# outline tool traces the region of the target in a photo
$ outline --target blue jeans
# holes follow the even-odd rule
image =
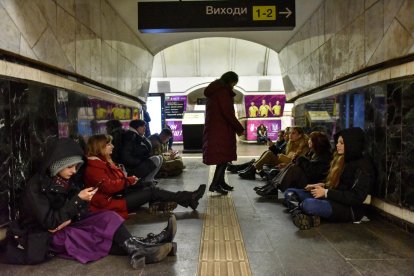
[[[288,197],[288,194],[293,192],[297,194],[301,203],[300,206],[301,210],[306,214],[319,216],[323,218],[329,218],[332,214],[332,207],[328,200],[322,199],[317,199],[312,196],[310,192],[303,189],[290,188],[285,191],[284,196],[286,201]]]

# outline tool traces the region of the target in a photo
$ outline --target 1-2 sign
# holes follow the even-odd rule
[[[253,21],[273,20],[276,20],[276,6],[253,6]]]

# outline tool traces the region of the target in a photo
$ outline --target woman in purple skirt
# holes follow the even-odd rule
[[[124,219],[112,211],[104,211],[93,213],[88,213],[88,205],[97,190],[93,188],[80,189],[73,179],[78,167],[83,163],[83,152],[77,143],[69,139],[60,139],[53,142],[48,148],[40,171],[32,177],[28,183],[24,194],[20,220],[20,224],[31,233],[49,233],[49,242],[44,243],[45,250],[39,248],[39,252],[50,250],[55,255],[65,258],[74,259],[82,263],[98,260],[110,254],[129,254],[131,266],[136,269],[142,268],[145,264],[161,261],[172,251],[172,243],[176,230],[175,216],[171,216],[167,227],[158,235],[150,235],[145,239],[132,236],[123,224]]]

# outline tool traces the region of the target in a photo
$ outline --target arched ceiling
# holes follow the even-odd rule
[[[210,37],[220,37],[235,38],[255,42],[278,52],[284,47],[289,40],[304,23],[315,11],[319,6],[323,0],[296,0],[296,27],[290,31],[252,31],[230,32],[195,32],[175,33],[153,34],[143,34],[138,31],[138,25],[137,2],[158,2],[153,0],[107,0],[111,5],[138,36],[142,42],[152,54],[156,54],[166,48],[179,43],[199,38]]]
[[[216,37],[212,38],[205,38],[195,39],[177,44],[164,49],[155,56],[153,66],[152,77],[157,78],[210,77],[215,77],[223,72],[230,71],[235,71],[241,76],[276,76],[281,75],[278,57],[276,52],[260,44],[244,40],[231,38]]]

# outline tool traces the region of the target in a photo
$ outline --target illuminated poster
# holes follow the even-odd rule
[[[269,138],[274,141],[278,139],[278,133],[281,129],[281,120],[274,120],[259,119],[255,120],[248,120],[246,124],[246,128],[247,138],[248,141],[256,141],[257,139],[257,128],[262,124],[267,128],[267,132],[268,138]]]
[[[166,120],[166,125],[169,125],[173,134],[174,142],[181,142],[183,141],[182,128],[182,120]]]
[[[164,108],[165,106],[165,113],[166,119],[181,119],[183,118],[183,114],[186,110],[186,106],[187,98],[186,96],[167,96],[165,99]]]
[[[261,117],[279,117],[283,116],[283,112],[286,99],[284,95],[248,95],[244,97],[245,101],[246,117],[250,118]]]

